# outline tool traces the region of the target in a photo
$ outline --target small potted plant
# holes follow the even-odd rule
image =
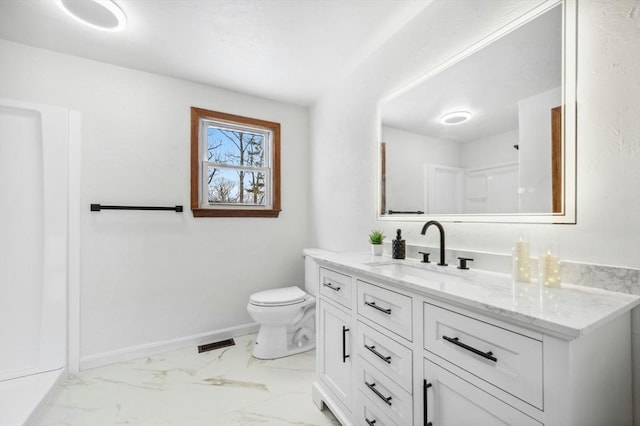
[[[382,255],[383,248],[382,244],[385,237],[384,233],[380,230],[372,230],[369,236],[369,241],[371,245],[372,251],[374,255],[378,256]]]

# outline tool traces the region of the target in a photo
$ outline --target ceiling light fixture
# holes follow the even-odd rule
[[[467,111],[456,111],[454,112],[447,113],[441,116],[440,122],[445,125],[454,125],[461,124],[469,120],[472,116],[471,112]]]
[[[98,30],[114,32],[120,31],[124,29],[126,25],[126,16],[122,10],[111,0],[54,0],[57,6],[59,7],[74,19],[86,25]]]

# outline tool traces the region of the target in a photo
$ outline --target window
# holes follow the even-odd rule
[[[278,217],[280,210],[280,124],[266,121],[191,107],[191,209],[195,217]]]

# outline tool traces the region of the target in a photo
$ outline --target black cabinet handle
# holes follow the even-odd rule
[[[387,404],[390,406],[393,404],[391,402],[392,396],[386,397],[376,389],[375,388],[376,383],[369,383],[365,381],[365,385],[381,399]]]
[[[463,348],[475,354],[492,361],[497,363],[497,358],[493,356],[493,354],[491,351],[483,352],[473,347],[463,343],[459,341],[458,337],[453,338],[443,335],[442,338],[447,341],[458,346]]]
[[[350,355],[346,354],[346,333],[350,330],[346,326],[342,326],[342,353],[343,363],[346,363],[346,359],[350,357]]]
[[[391,356],[385,356],[378,352],[375,348],[375,346],[369,346],[365,344],[364,347],[381,359],[387,363],[390,364],[391,362]]]
[[[433,385],[430,383],[428,383],[426,379],[424,380],[423,381],[423,422],[424,426],[432,426],[432,422],[428,421],[428,407],[427,390]]]
[[[385,309],[378,306],[377,306],[375,302],[369,302],[365,301],[364,304],[373,308],[386,314],[390,315],[391,313],[391,309],[389,308]]]
[[[374,426],[376,422],[375,418],[374,420],[370,420],[367,418],[365,418],[366,423],[370,426]]]
[[[331,284],[333,283],[323,283],[323,286],[330,288],[332,290],[336,291],[340,291],[341,287],[335,287]]]

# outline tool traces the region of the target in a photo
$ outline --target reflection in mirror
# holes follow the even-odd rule
[[[381,214],[396,218],[427,215],[498,216],[511,215],[546,216],[563,215],[565,207],[566,150],[563,141],[564,128],[570,123],[563,123],[565,95],[563,84],[563,4],[556,4],[493,41],[454,61],[399,95],[380,104],[381,120]]]

